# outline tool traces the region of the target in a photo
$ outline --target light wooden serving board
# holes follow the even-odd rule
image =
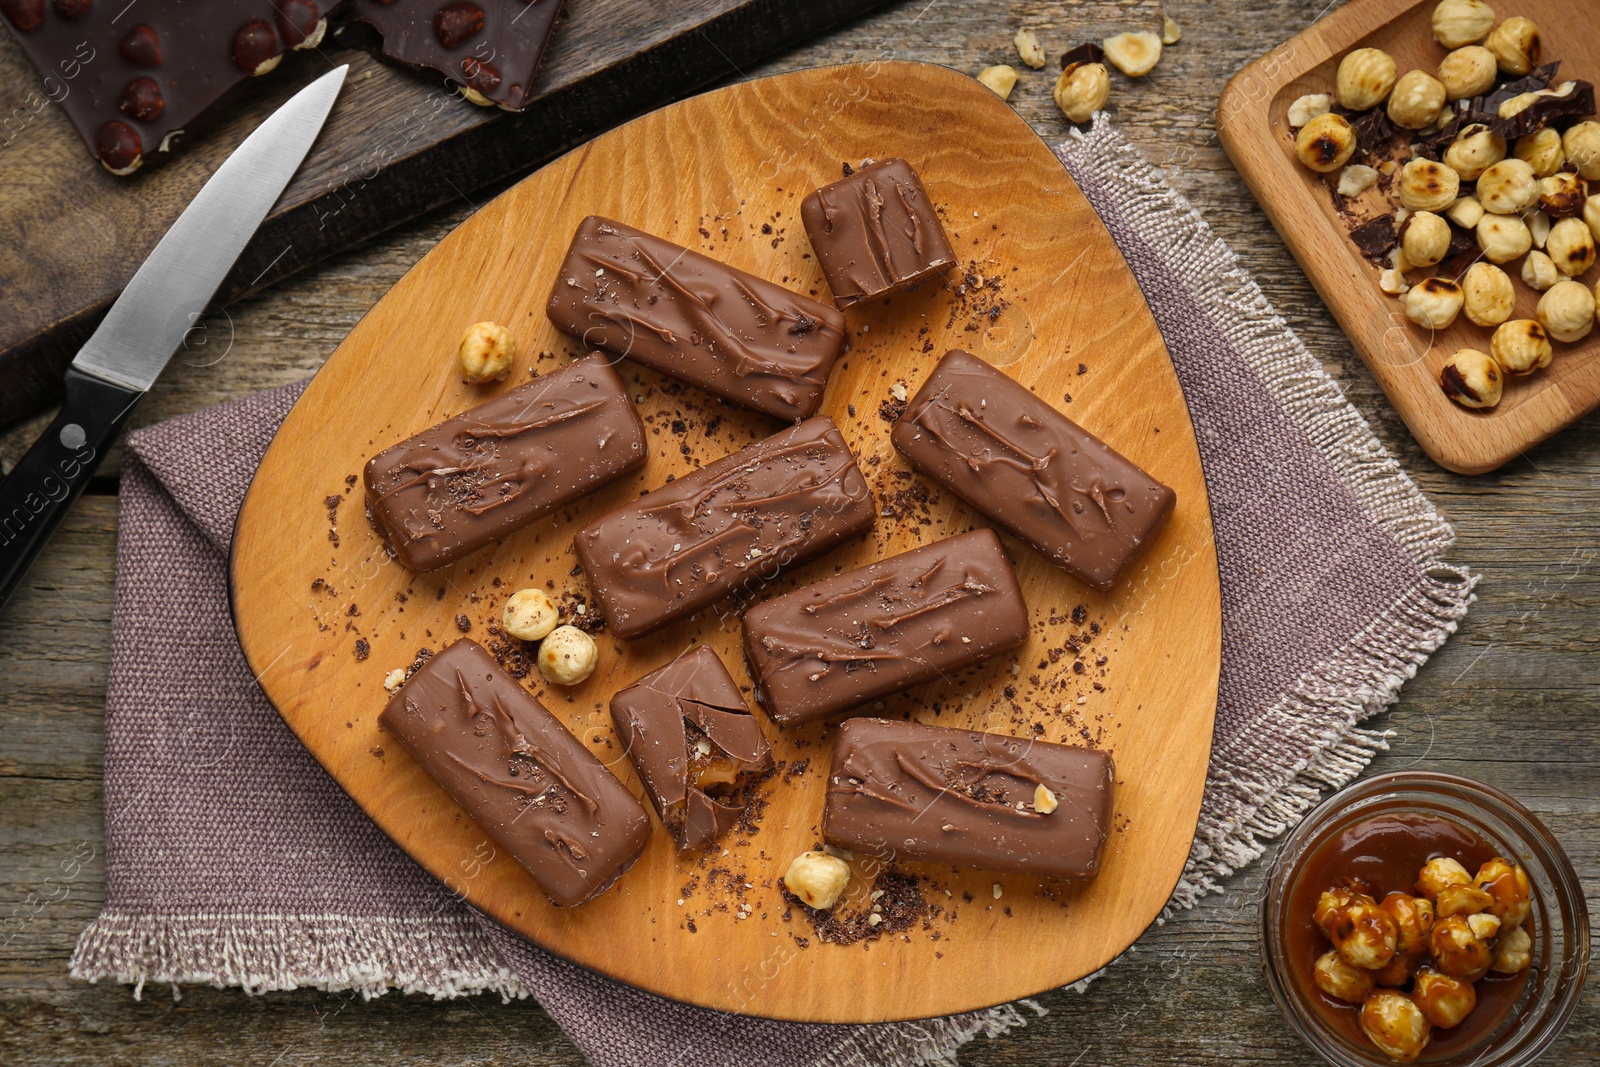
[[[1379,269],[1363,258],[1349,238],[1325,182],[1296,160],[1287,111],[1298,96],[1333,92],[1338,61],[1353,48],[1371,46],[1390,52],[1402,72],[1416,67],[1434,73],[1446,51],[1431,38],[1431,15],[1437,1],[1354,0],[1235,74],[1219,100],[1218,128],[1222,143],[1251,190],[1418,442],[1438,464],[1462,474],[1478,474],[1493,470],[1600,406],[1600,330],[1578,344],[1557,344],[1553,365],[1534,376],[1506,381],[1502,402],[1489,412],[1471,412],[1446,398],[1438,379],[1446,357],[1464,346],[1487,351],[1492,330],[1472,325],[1463,314],[1449,329],[1432,333],[1408,322],[1401,302],[1378,289]],[[1527,15],[1539,25],[1545,45],[1541,62],[1563,60],[1561,77],[1600,82],[1600,5],[1591,0],[1494,0],[1497,16]],[[1521,259],[1505,266],[1517,289],[1516,318],[1532,318],[1540,295],[1520,282]],[[1598,268],[1581,279],[1591,286],[1600,280]],[[1364,193],[1363,202],[1376,203],[1379,191]]]
[[[600,972],[669,997],[728,1011],[789,1019],[854,1022],[934,1016],[1003,1002],[1083,977],[1122,952],[1159,913],[1180,874],[1196,824],[1212,732],[1220,658],[1219,584],[1209,511],[1193,429],[1168,355],[1132,275],[1086,201],[1045,145],[1001,100],[963,74],[927,64],[880,63],[800,72],[727,88],[645,116],[548,165],[478,212],[415,266],[337,348],[285,422],[251,488],[234,539],[233,596],[240,642],[265,691],[306,746],[391,837],[465,899],[533,941]],[[680,858],[659,826],[642,860],[607,894],[579,908],[558,910],[377,725],[387,672],[460,637],[459,615],[481,642],[509,593],[531,583],[584,592],[569,545],[576,527],[668,480],[782,427],[628,363],[619,366],[649,428],[648,468],[448,569],[417,576],[391,561],[365,521],[357,475],[371,453],[574,357],[576,348],[548,324],[543,309],[571,234],[584,215],[604,213],[825,299],[827,294],[797,214],[801,198],[852,163],[900,154],[918,168],[968,272],[850,310],[850,351],[831,377],[824,410],[838,421],[886,512],[875,533],[775,582],[773,592],[983,524],[974,512],[936,490],[923,506],[879,412],[899,381],[912,393],[945,350],[963,346],[996,362],[1177,490],[1175,517],[1118,592],[1100,596],[1007,536],[1035,621],[1033,639],[1019,654],[897,697],[880,713],[1108,747],[1117,759],[1117,824],[1100,878],[1085,888],[935,865],[898,864],[937,913],[899,934],[848,945],[825,942],[778,888],[791,857],[817,844],[831,727],[782,731],[760,717],[785,772],[767,783],[759,831],[704,856]],[[641,796],[635,775],[614,741],[607,708],[615,691],[701,641],[710,644],[744,685],[737,613],[709,611],[647,639],[626,643],[602,633],[600,669],[576,688],[525,682]],[[463,327],[484,318],[510,324],[524,353],[507,383],[478,390],[461,384],[452,355]],[[863,859],[838,913],[865,917],[879,865]],[[1100,628],[1078,674],[1061,646],[1092,622]],[[330,539],[328,498],[335,497],[338,545]]]

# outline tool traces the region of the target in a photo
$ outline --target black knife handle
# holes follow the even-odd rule
[[[116,385],[69,367],[65,375],[65,397],[61,412],[0,485],[0,610],[8,602],[44,545],[81,492],[144,393]]]

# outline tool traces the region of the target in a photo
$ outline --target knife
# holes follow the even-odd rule
[[[65,372],[65,397],[60,413],[0,485],[0,609],[8,602],[42,548],[87,484],[95,468],[143,396],[154,383],[292,177],[320,131],[343,84],[348,66],[341,66],[318,79],[277,109],[226,159],[158,243]]]

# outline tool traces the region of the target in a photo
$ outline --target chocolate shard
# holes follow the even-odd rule
[[[1541,91],[1555,86],[1561,65],[1560,60],[1542,66],[1534,67],[1527,75],[1503,82],[1487,95],[1473,99],[1473,113],[1494,116],[1502,103],[1522,94]]]
[[[578,905],[604,892],[640,857],[651,832],[650,818],[638,800],[555,716],[504,672],[482,646],[463,638],[428,660],[391,698],[378,720],[491,839],[527,870],[553,902],[560,906]]]
[[[810,417],[820,404],[830,371],[844,348],[844,317],[827,305],[663,239],[611,220],[592,215],[579,225],[548,302],[547,314],[554,325],[592,348],[602,348],[756,410],[788,420]]]
[[[712,650],[703,644],[618,692],[611,700],[610,711],[618,736],[662,820],[683,851],[707,847],[737,822],[745,807],[741,792],[772,765],[770,749],[734,680]]]
[[[1567,120],[1577,120],[1594,115],[1596,111],[1596,97],[1594,85],[1585,81],[1564,82],[1560,89],[1543,90],[1536,100],[1511,116],[1502,118],[1497,114],[1490,126],[1493,133],[1510,141],[1549,126],[1560,126]]]
[[[801,216],[813,248],[831,288],[836,306],[842,309],[860,301],[910,287],[955,265],[955,256],[936,211],[916,173],[904,159],[896,158],[873,163],[807,196],[801,204]]]
[[[644,464],[647,453],[644,427],[614,371],[603,357],[590,355],[377,453],[364,467],[368,511],[397,559],[414,571],[440,568],[521,528]]]
[[[1114,765],[1111,755],[1095,750],[995,734],[871,718],[855,718],[842,723],[835,738],[823,816],[823,839],[836,847],[900,861],[920,861],[1075,880],[1093,879],[1099,873],[1114,809]]]
[[[940,361],[898,420],[890,436],[895,447],[921,473],[945,486],[986,516],[1034,546],[1080,579],[1099,590],[1111,590],[1165,525],[1175,505],[1176,494],[1002,372],[967,352],[952,350]]]
[[[833,420],[817,416],[720,459],[599,518],[578,532],[573,547],[612,633],[626,639],[644,636],[733,594],[753,595],[787,568],[806,562],[873,527],[875,501]]]
[[[1350,237],[1365,258],[1387,266],[1387,257],[1398,242],[1398,238],[1393,215],[1386,215],[1361,224],[1350,232]]]
[[[1029,633],[1027,609],[1017,579],[995,532],[986,528],[949,538],[811,584],[751,608],[744,617],[744,650],[761,702],[773,719],[788,727],[822,719],[922,683],[939,679],[1023,644]]]
[[[1104,49],[1096,42],[1086,42],[1064,52],[1060,60],[1061,69],[1065,70],[1070,66],[1087,63],[1101,63],[1104,59]]]

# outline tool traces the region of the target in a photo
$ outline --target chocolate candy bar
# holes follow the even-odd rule
[[[650,818],[638,800],[562,723],[506,673],[480,645],[463,638],[431,658],[392,696],[378,720],[491,839],[524,867],[557,906],[578,905],[603,892],[638,859],[651,834]]]
[[[644,428],[614,371],[602,356],[593,356],[574,362],[380,452],[367,463],[364,473],[368,508],[395,557],[414,571],[439,568],[515,531],[644,464],[647,454]]]
[[[701,645],[615,694],[609,708],[619,737],[662,820],[684,851],[709,846],[738,820],[745,807],[736,801],[740,788],[771,765],[770,749],[736,684],[712,649]]]
[[[952,537],[809,585],[751,608],[744,617],[744,649],[763,706],[778,723],[788,726],[817,720],[957,671],[1022,644],[1029,634],[1027,609],[1018,582],[996,534],[986,529]]]
[[[807,196],[801,206],[802,220],[839,308],[911,286],[954,265],[956,259],[936,212],[917,175],[905,160],[896,158],[871,164]]]
[[[287,49],[314,48],[322,39],[331,2],[309,0],[150,0],[137,4],[107,0],[3,0],[0,4],[7,25],[42,78],[45,93],[58,102],[90,150],[110,172],[123,176],[163,157],[211,123],[250,77],[271,72]]]
[[[923,861],[1086,881],[1098,875],[1113,813],[1114,767],[1110,754],[1094,750],[996,734],[872,718],[853,718],[840,725],[835,739],[823,817],[823,840],[839,848],[897,860]]]
[[[791,421],[811,416],[820,404],[830,370],[842,351],[845,320],[835,309],[660,238],[607,219],[591,216],[580,223],[547,305],[551,322],[589,347],[605,349],[753,409]]]
[[[575,537],[575,551],[612,633],[624,638],[641,637],[736,592],[753,594],[785,568],[808,561],[872,527],[876,505],[853,457],[831,418],[816,416],[665,485],[585,526]]]
[[[951,351],[942,359],[895,424],[891,442],[921,473],[939,482],[989,518],[1024,539],[1091,586],[1108,591],[1121,579],[1138,553],[1164,526],[1174,507],[1176,494],[999,370],[964,351]]]
[[[348,0],[340,15],[344,24],[364,23],[381,35],[381,54],[416,68],[436,71],[462,87],[466,98],[483,106],[497,105],[506,110],[521,111],[529,104],[534,78],[554,30],[563,0],[374,0]],[[341,26],[341,39],[353,36]]]

